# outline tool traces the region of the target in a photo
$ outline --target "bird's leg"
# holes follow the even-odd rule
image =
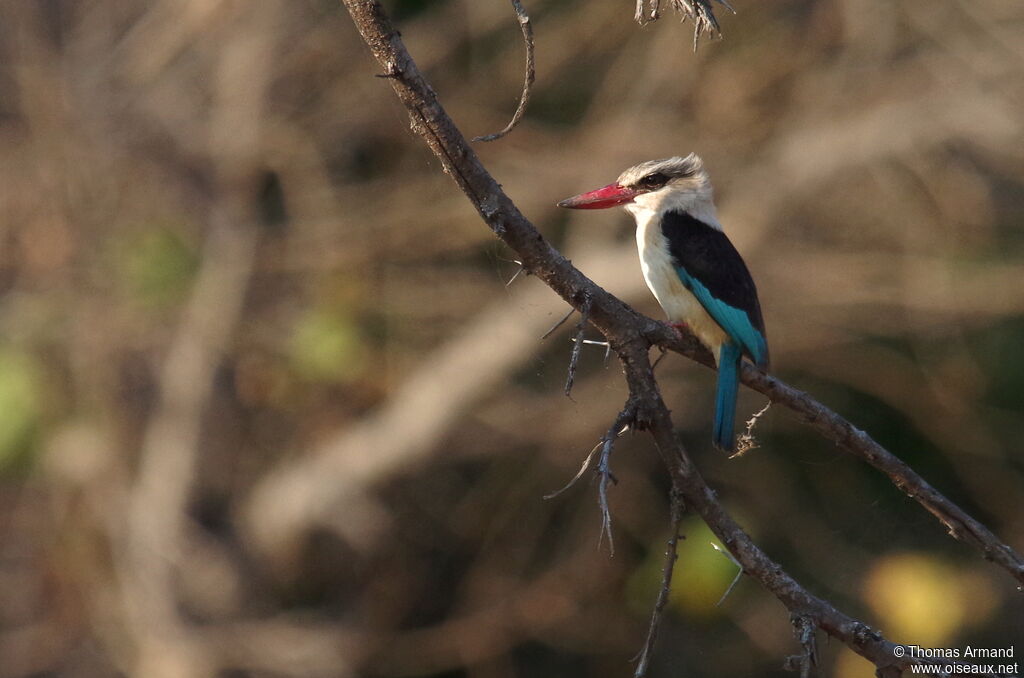
[[[679,336],[680,341],[685,335],[690,334],[690,330],[688,326],[685,322],[669,322],[664,323],[670,328],[674,330]],[[667,349],[660,347],[661,353],[652,365],[652,369],[656,368],[667,353]]]

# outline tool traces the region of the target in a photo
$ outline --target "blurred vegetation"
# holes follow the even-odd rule
[[[646,632],[668,530],[667,480],[646,436],[624,437],[613,459],[615,558],[596,546],[600,522],[593,485],[585,482],[549,501],[612,421],[625,393],[619,370],[596,349],[585,351],[572,400],[562,394],[574,320],[546,340],[538,339],[566,310],[555,295],[517,270],[420,141],[339,3],[323,0],[247,3],[171,0],[121,2],[4,3],[0,14],[0,678],[61,677],[625,676]],[[1024,6],[1011,0],[867,0],[735,2],[738,14],[720,16],[725,38],[692,51],[690,27],[670,17],[640,29],[629,1],[525,0],[536,30],[539,77],[523,125],[478,153],[526,215],[589,276],[657,318],[661,313],[642,283],[627,215],[560,213],[556,200],[601,185],[637,161],[697,150],[710,168],[724,225],[757,279],[777,373],[868,431],[1020,551],[1024,544],[1024,234]],[[774,406],[755,429],[762,448],[730,461],[709,448],[713,374],[670,355],[657,370],[681,436],[724,501],[767,552],[813,591],[900,641],[928,646],[1024,647],[1024,605],[1010,578],[946,535],[940,524],[876,472],[847,457]],[[784,607],[746,579],[717,607],[735,572],[697,521],[689,521],[651,676],[784,675],[782,658],[798,650]],[[408,47],[467,137],[499,130],[512,114],[521,85],[523,50],[514,14],[501,0],[390,1]],[[833,643],[821,644],[822,674],[846,678],[871,675],[871,665]],[[744,392],[740,411],[755,413],[764,400]]]

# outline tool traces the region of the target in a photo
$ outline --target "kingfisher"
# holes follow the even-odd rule
[[[744,261],[722,230],[713,201],[713,189],[701,158],[692,153],[687,156],[648,161],[626,169],[613,184],[560,201],[558,207],[578,209],[600,209],[622,206],[635,217],[638,252],[645,281],[674,327],[688,329],[713,353],[718,369],[713,443],[725,452],[734,450],[734,423],[741,362],[744,354],[761,369],[768,368],[769,356],[765,330],[755,284]]]

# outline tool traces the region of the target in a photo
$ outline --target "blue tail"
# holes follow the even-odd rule
[[[731,452],[734,448],[734,423],[739,380],[739,371],[742,354],[742,347],[738,344],[731,341],[727,341],[721,345],[718,366],[718,377],[713,438],[714,444],[724,451]]]

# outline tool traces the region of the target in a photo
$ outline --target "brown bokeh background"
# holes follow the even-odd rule
[[[540,340],[567,307],[536,279],[515,275],[514,256],[490,234],[421,142],[337,0],[79,2],[5,2],[0,13],[0,678],[78,677],[626,676],[644,635],[668,532],[667,479],[645,435],[622,439],[613,461],[614,558],[600,545],[595,487],[585,481],[550,501],[541,497],[566,482],[618,412],[626,391],[618,368],[599,348],[586,348],[571,400],[562,395],[573,323]],[[635,161],[697,151],[713,174],[722,221],[757,279],[776,372],[861,426],[1019,550],[1024,546],[1024,234],[1024,6],[1011,0],[736,1],[737,15],[718,9],[725,37],[692,51],[691,28],[671,16],[641,29],[630,1],[528,0],[537,40],[537,81],[526,119],[508,138],[478,147],[481,158],[536,226],[596,282],[656,317],[661,314],[642,282],[626,214],[558,212],[556,200],[606,183]],[[809,588],[901,642],[940,647],[1024,647],[1024,605],[1010,577],[946,535],[934,519],[883,478],[772,407],[756,427],[761,449],[730,461],[709,447],[713,373],[672,354],[657,369],[681,437],[725,502],[764,548]],[[746,579],[717,607],[736,570],[691,519],[651,676],[783,675],[782,659],[798,650],[783,606]],[[402,0],[388,3],[414,56],[467,136],[499,130],[514,110],[521,85],[524,49],[512,8],[504,0]],[[873,675],[870,665],[834,643],[821,646],[822,674],[845,678]],[[739,404],[744,418],[765,404],[747,391]]]

